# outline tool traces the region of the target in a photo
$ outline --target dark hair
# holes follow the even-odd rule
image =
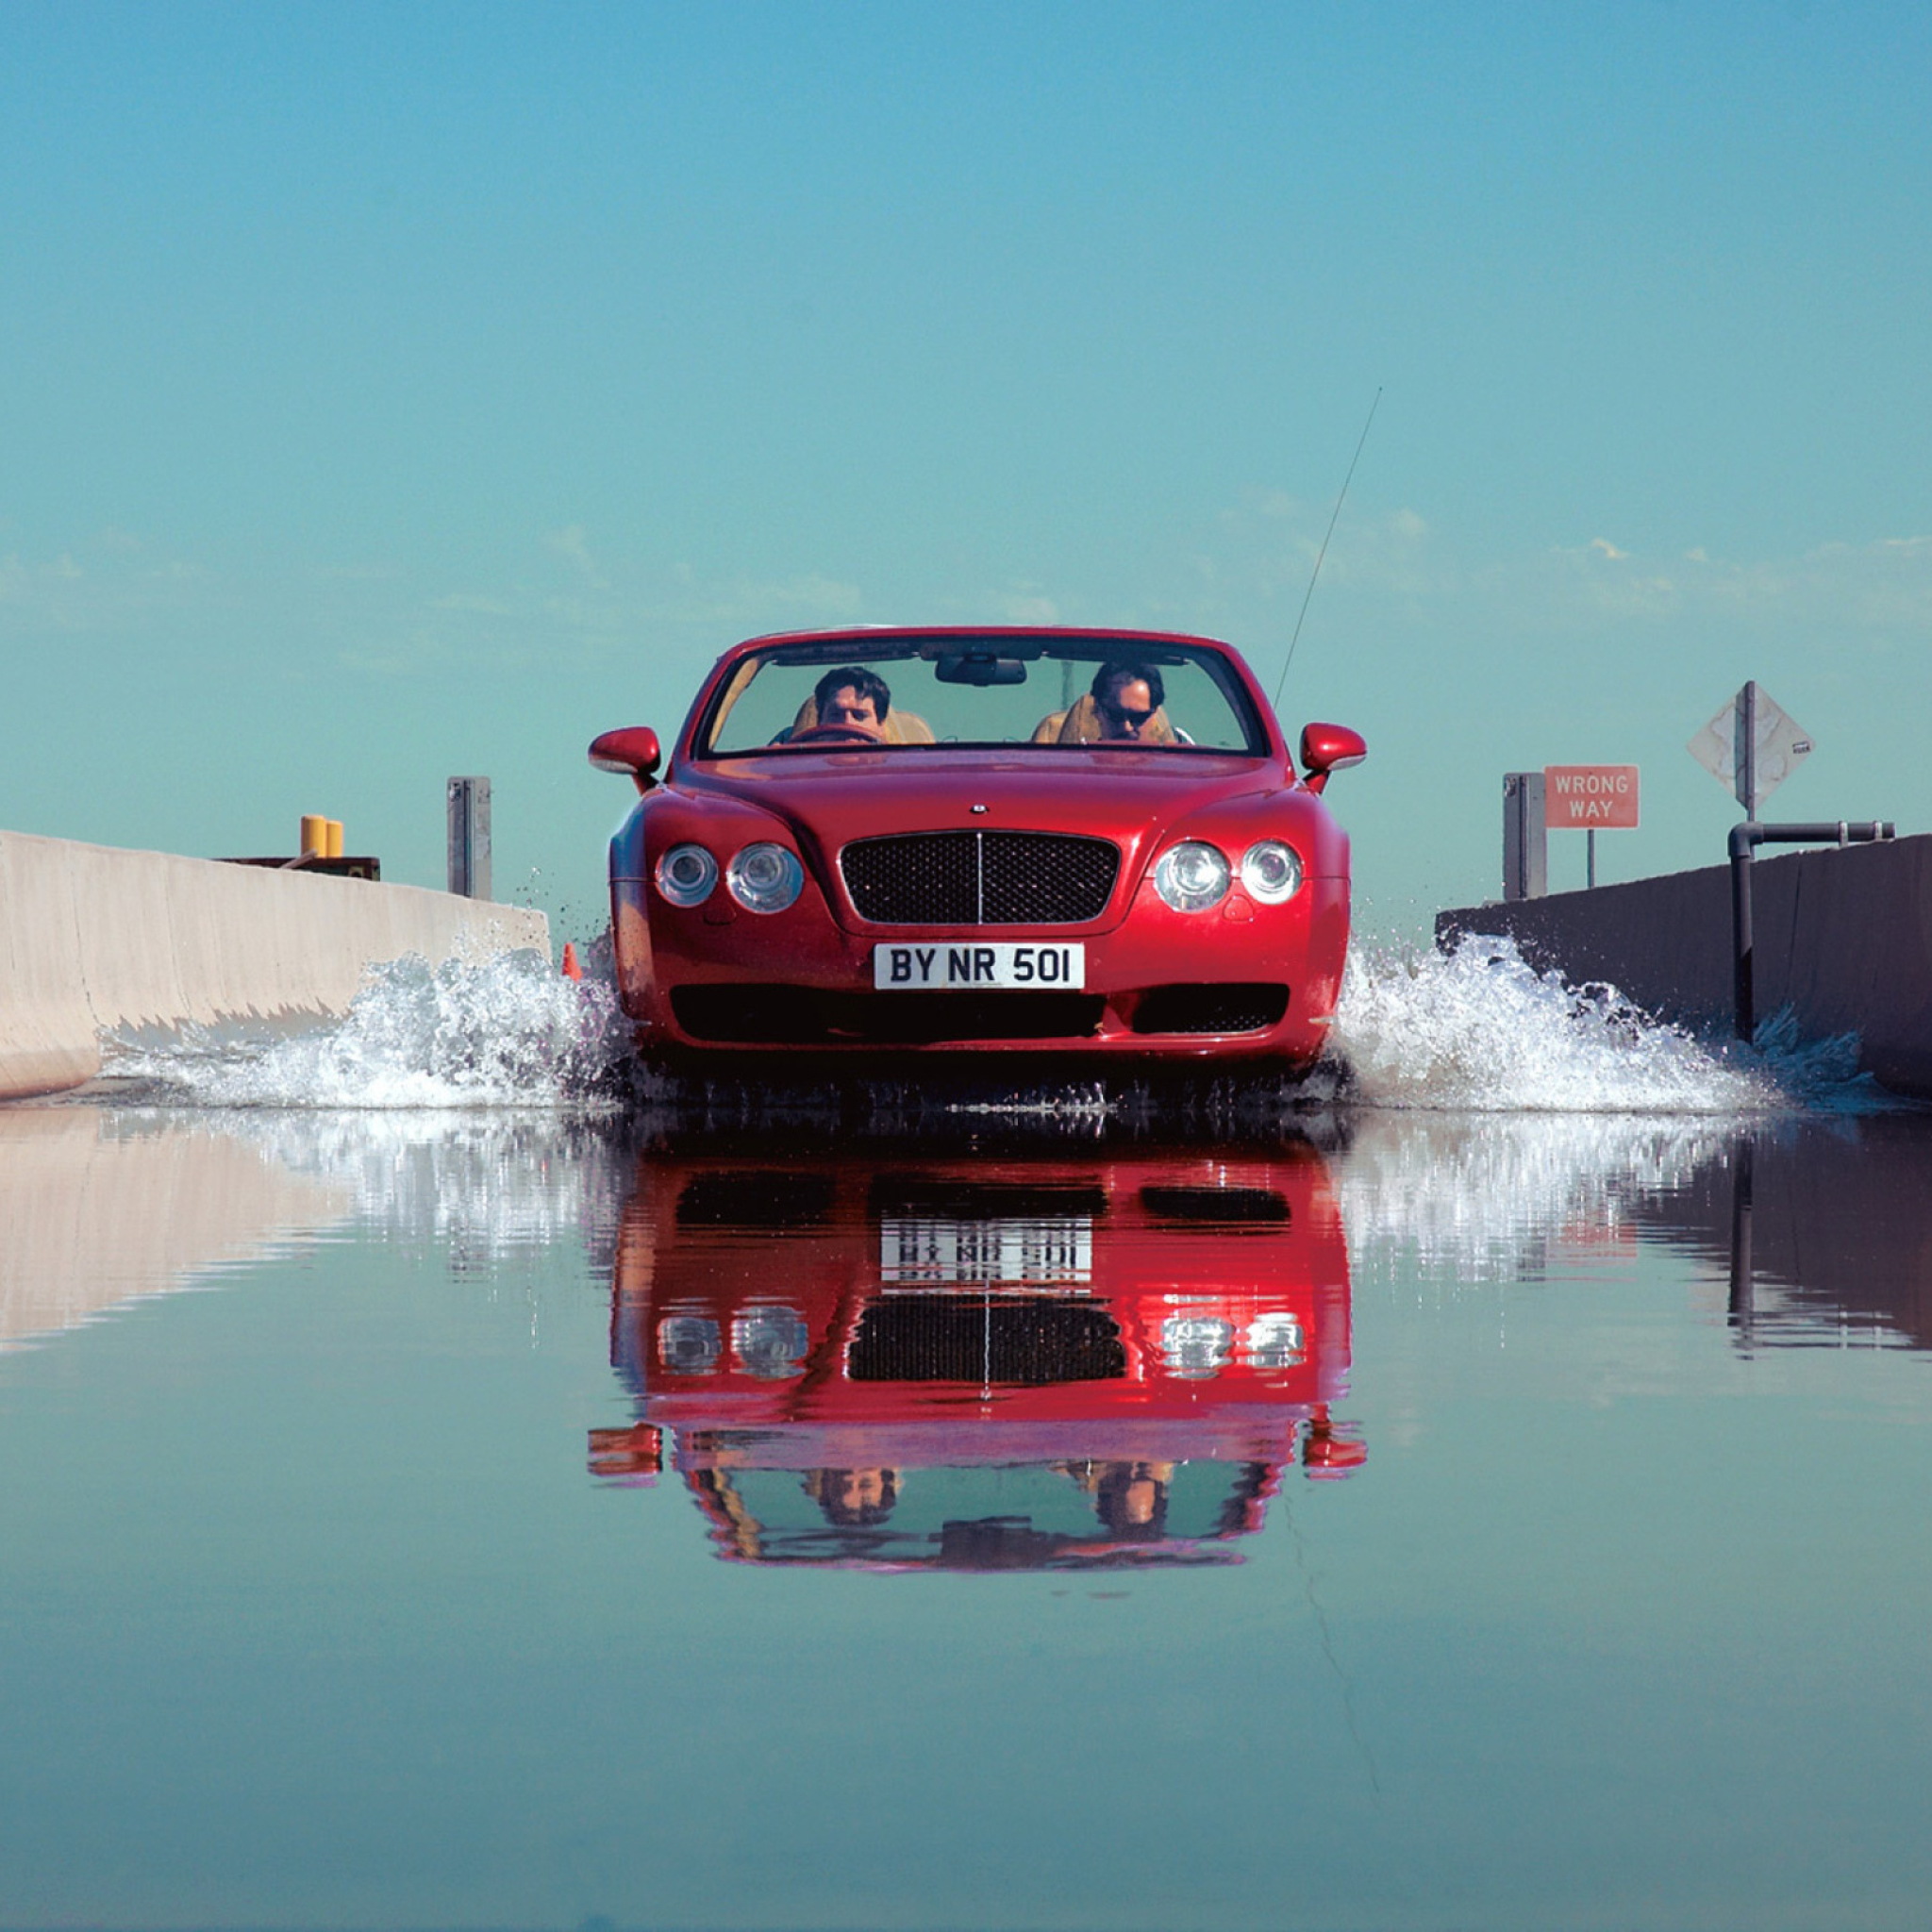
[[[890,711],[890,691],[883,679],[871,670],[856,666],[846,666],[828,671],[814,687],[814,704],[821,717],[833,696],[841,689],[852,688],[858,698],[872,698],[878,722],[883,724]]]
[[[1106,705],[1111,702],[1110,693],[1118,685],[1134,681],[1143,681],[1148,685],[1154,709],[1164,705],[1164,686],[1158,668],[1124,660],[1112,660],[1102,665],[1092,680],[1090,692],[1097,704]]]

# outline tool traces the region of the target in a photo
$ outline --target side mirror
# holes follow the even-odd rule
[[[1301,737],[1300,758],[1306,772],[1308,790],[1320,794],[1333,772],[1361,763],[1367,758],[1367,747],[1362,736],[1348,727],[1332,724],[1309,723]]]
[[[662,754],[658,737],[651,727],[636,726],[610,730],[594,739],[589,749],[590,763],[598,770],[631,775],[640,793],[650,791]]]

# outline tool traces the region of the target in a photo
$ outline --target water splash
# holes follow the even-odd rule
[[[347,1016],[295,1034],[238,1027],[190,1027],[158,1040],[123,1040],[109,1048],[105,1074],[142,1102],[223,1107],[384,1109],[567,1107],[591,1103],[610,1087],[629,1043],[608,978],[563,979],[542,954],[525,950],[469,964],[454,959],[433,970],[418,956],[372,968]]]
[[[1767,1034],[1768,1045],[1756,1051],[1710,1041],[1646,1015],[1608,986],[1572,987],[1558,974],[1531,967],[1510,940],[1471,937],[1449,951],[1411,955],[1360,948],[1351,955],[1338,1016],[1335,1052],[1349,1071],[1355,1102],[1379,1108],[1467,1111],[1740,1115],[1814,1105],[1835,1096],[1856,1069],[1856,1044],[1838,1041],[1800,1052],[1793,1033]]]
[[[1317,1109],[1356,1108],[1451,1111],[1735,1116],[1821,1108],[1859,1112],[1892,1103],[1856,1073],[1856,1041],[1799,1045],[1788,1016],[1763,1027],[1757,1050],[1706,1041],[1641,1013],[1609,987],[1574,988],[1528,965],[1508,940],[1469,939],[1449,954],[1357,949],[1350,957],[1330,1058],[1300,1081],[1274,1074],[1172,1075],[1160,1081],[1109,1068],[1097,1076],[1045,1083],[975,1055],[925,1063],[903,1079],[803,1083],[780,1062],[676,1077],[639,1069],[616,998],[608,942],[585,949],[586,978],[567,981],[536,951],[432,969],[416,958],[373,969],[347,1016],[297,1032],[225,1025],[112,1042],[106,1072],[124,1097],[142,1104],[289,1109],[613,1108],[722,1124],[832,1118],[847,1130],[868,1122],[924,1134],[941,1119],[1037,1117],[1065,1133],[1118,1135],[1166,1130],[1245,1138]]]

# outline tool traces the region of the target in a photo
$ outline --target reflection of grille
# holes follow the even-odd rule
[[[1038,1297],[994,1300],[952,1294],[895,1294],[869,1304],[848,1355],[847,1374],[851,1381],[962,1382],[984,1385],[1030,1386],[1124,1378],[1126,1361],[1117,1324],[1104,1309],[1088,1302]]]
[[[1274,1189],[1241,1187],[1198,1187],[1148,1185],[1141,1191],[1141,1205],[1150,1214],[1165,1219],[1191,1222],[1284,1224],[1291,1219],[1288,1201]]]
[[[1119,872],[1120,850],[1106,840],[1056,834],[965,831],[896,836],[855,841],[844,848],[839,862],[858,915],[871,923],[911,925],[1079,924],[1098,918],[1106,908]]]

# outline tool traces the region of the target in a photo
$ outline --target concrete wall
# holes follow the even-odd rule
[[[1932,1097],[1932,836],[1923,835],[1874,845],[1803,850],[1757,860],[1754,867],[1755,990],[1760,1021],[1789,1004],[1806,1039],[1857,1032],[1864,1069],[1896,1091]],[[1717,867],[1534,900],[1444,911],[1436,921],[1439,942],[1459,932],[1512,936],[1533,963],[1560,970],[1573,983],[1607,980],[1645,1008],[1689,1023],[1727,1023],[1732,1012],[1733,965],[1729,867]]]
[[[464,899],[419,888],[286,873],[0,832],[0,1099],[58,1091],[84,1083],[101,1070],[100,1035],[124,1027],[341,1013],[352,1001],[367,965],[416,953],[438,965],[451,957],[549,945],[543,914]]]

